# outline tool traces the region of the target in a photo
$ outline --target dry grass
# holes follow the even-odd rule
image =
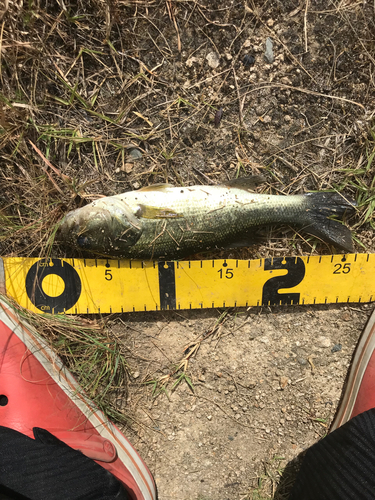
[[[126,409],[128,366],[121,343],[117,337],[107,329],[104,320],[92,320],[67,316],[38,315],[20,307],[9,298],[1,297],[15,309],[20,317],[34,327],[36,331],[61,358],[66,366],[77,378],[85,394],[110,418],[119,423],[128,423],[134,419]]]
[[[344,189],[350,196],[361,195],[361,186],[373,172],[372,167],[355,183],[343,183],[342,168],[357,162],[361,156],[354,149],[362,141],[362,149],[372,150],[373,137],[367,134],[372,122],[364,112],[374,91],[371,71],[366,77],[367,85],[366,94],[348,93],[344,84],[338,86],[338,49],[334,46],[330,80],[323,84],[332,91],[323,90],[307,61],[290,53],[286,43],[266,22],[270,5],[251,2],[246,8],[172,1],[93,1],[87,2],[51,3],[40,1],[26,3],[8,1],[3,6],[0,36],[0,153],[2,165],[0,183],[2,194],[0,213],[3,230],[0,236],[0,247],[3,254],[30,256],[46,255],[50,252],[56,225],[64,213],[99,196],[158,182],[186,185],[193,183],[216,183],[232,177],[257,173],[260,169],[269,173],[268,192],[293,193],[308,189]],[[261,152],[254,145],[254,136],[269,108],[255,122],[251,115],[255,96],[269,95],[271,109],[274,105],[274,96],[286,95],[296,101],[298,94],[311,96],[310,106],[323,105],[332,119],[337,115],[336,122],[342,121],[340,130],[328,132],[321,123],[310,124],[280,145]],[[249,38],[258,28],[271,35],[291,64],[302,69],[300,85],[249,79],[241,63]],[[358,39],[364,66],[371,57],[371,40],[357,32],[357,22],[365,22],[368,34],[373,28],[364,12],[360,13],[357,4],[341,2],[326,11],[347,24]],[[308,156],[318,148],[326,153],[333,150],[331,159],[324,158],[325,168],[318,170]],[[310,27],[321,13],[306,5],[304,37],[308,46]],[[219,69],[212,71],[204,57],[215,50],[222,60]],[[223,106],[225,112],[220,128],[226,132],[217,131],[213,122],[216,111]],[[142,160],[135,161],[129,153],[135,145],[142,153]],[[202,147],[207,149],[207,158],[200,155]],[[365,196],[364,211],[370,202]],[[290,12],[292,20],[299,12]]]

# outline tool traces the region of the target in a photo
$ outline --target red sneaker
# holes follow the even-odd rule
[[[20,319],[13,306],[1,297],[0,302],[0,378],[1,382],[0,403],[0,425],[14,429],[33,438],[33,427],[39,427],[47,430],[71,447],[79,450],[109,471],[122,482],[133,500],[156,500],[157,496],[153,477],[145,464],[133,447],[116,426],[107,420],[103,413],[96,408],[82,393],[77,383],[58,357],[32,327]]]
[[[350,419],[361,413],[370,409],[375,408],[375,309],[367,323],[356,349],[343,397],[335,418],[331,427],[331,432],[342,425]]]

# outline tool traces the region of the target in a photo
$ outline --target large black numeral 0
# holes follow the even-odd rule
[[[299,284],[303,279],[305,275],[305,265],[301,258],[288,257],[286,258],[281,258],[265,259],[264,270],[272,270],[287,269],[288,273],[283,276],[277,276],[269,279],[263,286],[262,305],[295,304],[299,303],[300,295],[299,293],[279,293],[279,289],[291,288]]]
[[[75,305],[81,295],[81,280],[76,270],[71,265],[64,261],[59,259],[42,259],[34,264],[29,270],[27,274],[25,283],[27,294],[32,303],[39,309],[45,312],[54,313],[62,313]],[[45,277],[52,274],[58,275],[64,281],[65,287],[62,293],[58,296],[49,296],[43,290],[42,283]]]

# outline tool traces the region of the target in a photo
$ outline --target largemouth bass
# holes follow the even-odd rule
[[[355,203],[336,193],[321,192],[287,196],[279,195],[256,194],[239,185],[238,180],[232,184],[211,186],[173,187],[169,185],[158,185],[99,199],[83,207],[68,213],[62,221],[58,233],[58,239],[75,248],[108,256],[141,259],[178,259],[198,252],[246,245],[256,227],[277,224],[288,224],[312,234],[333,245],[348,252],[354,251],[350,230],[340,222],[329,218],[333,216],[342,217],[346,211],[352,211]]]

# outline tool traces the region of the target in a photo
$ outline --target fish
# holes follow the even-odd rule
[[[251,178],[231,180],[221,185],[201,185],[178,187],[167,184],[156,184],[120,194],[101,198],[66,214],[62,220],[57,233],[57,240],[77,250],[86,251],[109,257],[149,260],[163,259],[168,260],[177,260],[198,253],[221,249],[248,246],[257,227],[281,224],[286,224],[313,235],[345,252],[353,252],[353,243],[350,229],[337,219],[354,210],[355,202],[335,192],[315,192],[293,195],[280,195],[260,194],[250,191]]]

